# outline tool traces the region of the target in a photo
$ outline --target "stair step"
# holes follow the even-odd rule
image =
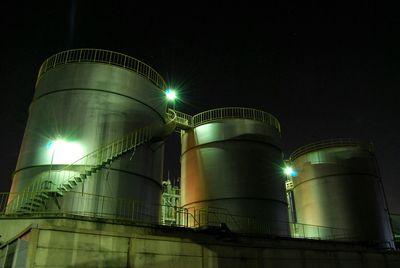
[[[45,199],[38,196],[36,197],[35,197],[31,200],[37,203],[44,204],[45,203]]]
[[[67,186],[62,185],[58,187],[58,190],[67,192],[71,189],[66,187]]]
[[[48,192],[49,197],[62,197],[64,195],[62,191],[63,190],[58,189],[54,190],[56,191]]]
[[[55,191],[57,192],[54,192],[56,196],[61,197],[64,195],[63,192],[59,191]]]
[[[37,195],[38,198],[42,198],[44,200],[49,198],[50,197],[47,192],[42,192]]]
[[[63,186],[65,186],[68,190],[69,188],[69,190],[73,188],[73,185],[71,183],[67,182],[68,183],[64,183]]]
[[[32,201],[27,202],[26,205],[33,207],[39,207],[43,205],[42,203],[38,203],[32,200]]]
[[[75,178],[72,179],[67,182],[72,186],[76,186],[77,184],[77,180],[76,182]]]
[[[31,212],[31,210],[22,208],[18,210],[17,209],[16,213],[24,213]]]
[[[24,212],[29,212],[34,211],[36,207],[28,205],[29,204],[25,204],[21,207],[19,208],[26,211]]]
[[[86,180],[87,179],[87,175],[86,174],[82,174],[79,176],[81,180]]]
[[[15,212],[17,213],[21,213],[28,212],[20,209]]]

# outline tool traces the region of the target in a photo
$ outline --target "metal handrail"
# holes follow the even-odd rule
[[[118,66],[135,72],[151,81],[156,86],[163,90],[166,88],[166,83],[162,76],[155,71],[152,67],[132,57],[116,52],[101,49],[85,48],[75,49],[60,52],[51,56],[43,62],[39,70],[36,83],[36,86],[46,72],[59,65],[81,62],[102,63]]]
[[[193,125],[198,126],[206,123],[212,121],[219,119],[235,118],[244,119],[249,119],[262,122],[270,125],[277,129],[280,133],[281,130],[279,122],[274,116],[270,114],[260,110],[250,108],[238,107],[226,107],[220,108],[210,110],[197,114],[193,118]]]
[[[113,142],[98,149],[67,165],[59,170],[54,170],[49,172],[49,177],[46,175],[36,178],[21,191],[14,198],[7,207],[7,211],[11,212],[19,209],[28,202],[33,201],[30,199],[31,193],[39,192],[40,194],[47,193],[56,193],[60,194],[63,190],[61,189],[67,184],[76,183],[77,178],[81,178],[83,176],[88,176],[117,157],[121,156],[124,153],[131,150],[140,145],[148,141],[156,135],[164,135],[164,133],[160,133],[160,126],[157,124],[138,129]],[[167,125],[171,132],[175,129],[174,123],[176,119],[176,115],[173,111],[167,114],[168,118],[168,122],[161,127],[165,128]]]
[[[240,119],[248,119],[258,121],[270,125],[276,129],[281,132],[280,124],[278,120],[272,115],[263,111],[255,109],[250,108],[238,107],[226,107],[222,108],[218,108],[202,112],[193,116],[181,112],[175,111],[177,115],[177,124],[189,127],[196,127],[209,122],[220,119],[231,119],[235,118]]]
[[[310,152],[315,151],[321,149],[335,147],[351,146],[360,147],[365,149],[371,152],[373,152],[373,144],[370,142],[365,142],[354,139],[348,138],[335,138],[337,139],[332,139],[324,140],[312,143],[301,147],[292,152],[292,153],[289,158],[291,162],[300,156]]]
[[[179,111],[168,108],[167,114],[169,113],[173,113],[176,115],[176,119],[175,121],[177,125],[178,128],[192,128],[193,126],[193,116],[190,115]]]
[[[115,219],[140,223],[151,223],[189,228],[204,228],[222,223],[226,223],[230,227],[238,227],[235,232],[244,233],[242,230],[252,230],[259,235],[275,235],[281,229],[275,229],[271,226],[281,226],[284,231],[277,236],[307,239],[330,240],[344,240],[348,241],[357,240],[352,231],[348,229],[281,221],[268,221],[265,219],[257,219],[250,217],[232,214],[223,209],[207,207],[192,209],[188,208],[146,203],[137,200],[113,197],[94,194],[71,191],[71,195],[66,199],[60,199],[60,207],[52,206],[48,202],[48,207],[38,211],[27,211],[23,215],[28,217],[67,216],[78,216],[103,219]],[[0,217],[12,217],[21,216],[20,213],[7,213],[5,209],[9,195],[19,194],[15,193],[4,192],[0,194]],[[163,207],[174,211],[177,218],[176,221],[163,221],[161,212]],[[161,218],[156,222],[155,215],[147,212],[159,210]],[[287,234],[287,226],[293,231],[291,235]],[[105,205],[93,206],[89,206],[93,202]],[[28,193],[33,197],[39,193]],[[86,208],[85,204],[89,204]]]

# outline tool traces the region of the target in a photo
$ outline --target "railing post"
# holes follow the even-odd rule
[[[65,65],[68,61],[69,51],[67,51],[65,55],[65,59],[64,63]]]
[[[97,60],[97,49],[94,50],[93,60],[91,61],[96,62]]]

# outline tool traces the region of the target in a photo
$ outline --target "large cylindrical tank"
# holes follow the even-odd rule
[[[97,49],[79,49],[58,53],[45,61],[40,70],[18,161],[12,184],[11,192],[21,192],[38,177],[48,176],[51,180],[53,175],[81,157],[139,128],[151,125],[164,124],[166,107],[164,92],[165,83],[161,76],[146,64],[123,54]],[[135,151],[114,160],[110,166],[104,167],[68,192],[64,193],[64,197],[57,201],[47,200],[46,209],[56,207],[60,210],[80,212],[89,215],[100,215],[108,217],[134,217],[138,212],[133,211],[133,207],[143,205],[140,212],[149,220],[157,220],[160,201],[163,160],[163,142],[157,142],[137,147]],[[79,167],[73,165],[68,168],[71,173]]]
[[[393,244],[391,229],[379,171],[372,144],[349,139],[332,139],[311,144],[300,148],[293,152],[290,158],[292,164],[298,175],[292,177],[293,185],[292,191],[294,202],[296,219],[298,223],[307,225],[298,225],[296,231],[302,236],[365,242],[377,247],[392,248]]]
[[[288,235],[288,228],[287,203],[285,197],[284,179],[281,174],[282,158],[280,126],[278,120],[270,114],[254,109],[232,107],[234,108],[222,108],[208,111],[195,115],[192,122],[193,128],[186,130],[182,134],[181,172],[182,204],[194,218],[193,226],[201,226],[226,224],[230,230],[247,233],[259,232],[276,235]]]

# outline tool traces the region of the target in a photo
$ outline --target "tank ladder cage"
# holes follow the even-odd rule
[[[155,124],[137,129],[121,138],[94,151],[79,159],[59,170],[53,170],[34,179],[30,184],[25,187],[23,191],[15,194],[7,206],[6,213],[22,213],[38,211],[46,206],[46,201],[50,198],[62,197],[65,192],[69,192],[82,183],[91,175],[121,156],[141,145],[157,138],[163,138],[171,133],[175,130],[175,124],[176,116],[173,111],[167,114],[167,122],[163,125]]]
[[[280,124],[278,120],[272,115],[263,111],[255,109],[250,108],[238,107],[226,107],[209,110],[192,116],[175,110],[169,109],[167,113],[170,111],[175,111],[177,118],[176,122],[178,127],[184,129],[193,128],[207,123],[213,121],[221,119],[248,119],[261,122],[271,126],[275,128],[280,134],[281,131]]]
[[[45,73],[59,65],[71,63],[87,62],[92,63],[100,63],[112,65],[124,68],[133,71],[146,78],[162,90],[166,90],[166,83],[160,74],[159,74],[152,68],[148,65],[132,57],[116,52],[106,50],[89,48],[83,48],[79,49],[74,49],[60,52],[46,59],[41,66],[37,77],[36,86]]]

